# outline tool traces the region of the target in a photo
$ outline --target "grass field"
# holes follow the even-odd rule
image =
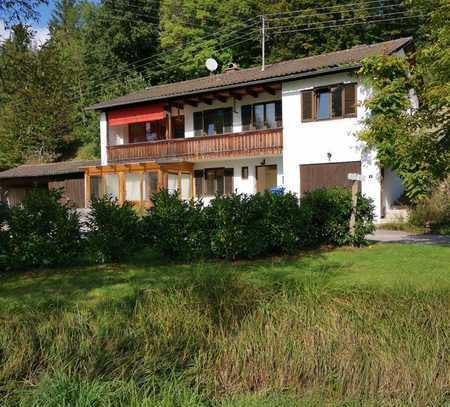
[[[391,244],[357,249],[347,248],[309,253],[290,258],[276,258],[247,262],[209,262],[190,264],[159,264],[150,253],[143,253],[125,265],[42,271],[0,276],[0,406],[275,406],[446,405],[449,388],[449,363],[450,247]]]

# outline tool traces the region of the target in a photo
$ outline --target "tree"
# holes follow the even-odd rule
[[[37,9],[40,5],[48,3],[48,0],[0,0],[0,20],[4,20],[7,26],[11,25],[15,25],[30,20],[36,20],[39,14],[38,15]]]

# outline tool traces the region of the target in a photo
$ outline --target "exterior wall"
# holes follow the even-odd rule
[[[234,98],[228,98],[226,102],[221,102],[215,99],[211,105],[203,103],[199,103],[197,107],[194,107],[186,104],[184,108],[185,120],[185,137],[194,137],[194,131],[193,114],[194,112],[227,107],[233,107],[233,131],[234,133],[242,131],[241,113],[241,106],[251,104],[256,104],[264,102],[276,101],[281,99],[281,91],[277,91],[274,95],[267,93],[260,93],[257,98],[249,95],[243,96],[242,100],[232,99]]]
[[[100,135],[101,157],[101,165],[107,165],[107,149],[108,133],[107,114],[103,111],[100,116]]]
[[[204,161],[195,163],[194,170],[210,168],[219,168],[221,167],[234,169],[233,184],[234,189],[237,193],[256,194],[256,167],[260,165],[264,159],[266,165],[277,165],[277,182],[278,186],[283,186],[283,160],[281,156],[271,156],[269,157],[264,157],[241,159],[218,161]],[[247,166],[249,171],[248,179],[245,180],[241,178],[241,168]],[[202,198],[206,204],[212,197],[208,196]]]
[[[299,194],[300,190],[300,173],[299,168],[300,164],[311,164],[333,162],[361,161],[362,167],[362,173],[366,178],[362,185],[362,192],[374,200],[377,218],[380,214],[380,171],[376,162],[376,155],[372,153],[363,153],[363,146],[353,134],[360,128],[360,121],[366,113],[360,103],[368,96],[368,91],[355,77],[348,73],[339,73],[324,76],[286,82],[282,84],[283,141],[284,185],[286,189]],[[301,92],[315,87],[340,83],[351,83],[357,81],[357,100],[358,104],[357,117],[329,120],[306,122],[301,122]]]

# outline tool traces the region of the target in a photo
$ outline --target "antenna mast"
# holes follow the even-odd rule
[[[261,70],[264,71],[265,69],[265,18],[262,14],[261,19],[261,30],[262,56],[262,63]]]

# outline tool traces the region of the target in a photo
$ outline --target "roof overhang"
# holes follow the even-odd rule
[[[251,81],[241,82],[230,85],[214,87],[176,94],[177,95],[163,96],[123,102],[111,103],[98,108],[94,105],[87,107],[86,110],[107,111],[116,108],[133,105],[138,105],[143,103],[167,101],[167,102],[191,96],[198,96],[215,92],[233,90],[245,87],[268,84],[276,82],[282,82],[296,80],[304,78],[320,76],[332,73],[351,71],[358,69],[361,65],[360,63],[356,63],[352,64],[346,64],[341,66],[329,67],[312,71],[297,73],[283,76],[279,76]]]

